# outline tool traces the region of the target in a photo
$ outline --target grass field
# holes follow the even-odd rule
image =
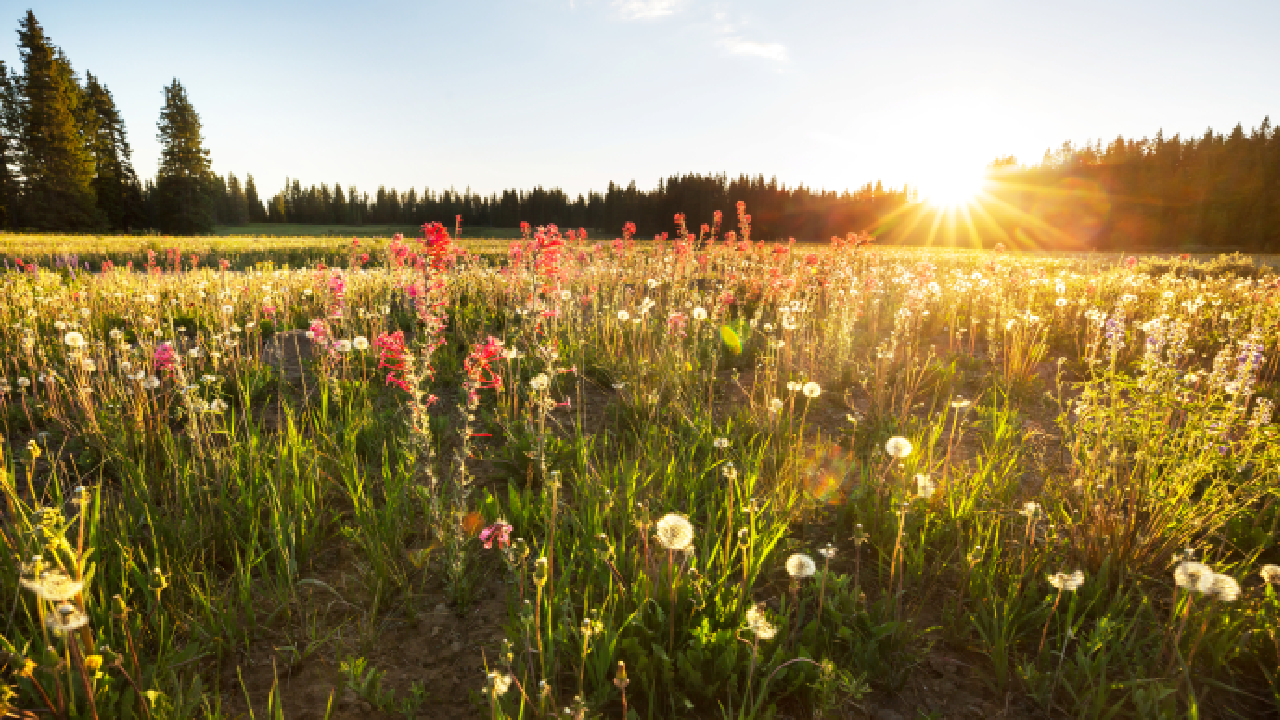
[[[348,240],[79,238],[76,253],[131,257],[173,244],[208,261],[74,272],[51,265],[7,271],[0,289],[3,540],[0,593],[11,599],[3,632],[5,707],[65,718],[302,718],[1265,717],[1279,712],[1280,445],[1272,415],[1277,392],[1280,287],[1271,271],[1237,257],[1208,261],[839,246],[629,245],[576,246],[545,233],[497,255],[461,252],[441,233],[422,243],[366,243],[354,254]],[[219,253],[275,253],[274,265],[221,270]],[[31,253],[20,236],[3,236],[0,253]],[[70,253],[66,239],[51,238],[44,253]],[[324,269],[295,253],[332,253]]]
[[[349,239],[353,237],[388,239],[398,233],[406,237],[416,237],[422,234],[421,226],[411,225],[318,225],[287,223],[253,223],[240,226],[216,226],[214,234],[220,236],[236,236],[257,238],[334,237]],[[495,238],[514,239],[522,236],[520,228],[471,227],[463,226],[459,240]]]

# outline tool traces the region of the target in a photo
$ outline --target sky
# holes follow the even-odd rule
[[[92,71],[113,93],[127,124],[138,174],[153,177],[160,153],[155,130],[166,83],[180,78],[201,118],[215,173],[253,174],[261,195],[271,196],[289,176],[310,184],[466,189],[487,193],[507,188],[559,187],[574,195],[618,181],[650,190],[663,177],[690,172],[750,173],[826,190],[854,189],[868,182],[928,187],[981,169],[997,156],[1013,155],[1028,164],[1064,142],[1219,131],[1257,126],[1268,113],[1280,121],[1280,1],[1088,0],[1055,3],[1020,0],[467,0],[451,2],[388,0],[287,2],[227,0],[207,4],[151,0],[0,0],[0,27],[7,20],[13,34],[0,48],[0,59],[17,64],[17,22],[29,7],[78,72]]]

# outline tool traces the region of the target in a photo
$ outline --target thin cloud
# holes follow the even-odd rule
[[[786,47],[779,43],[769,43],[753,41],[735,36],[728,36],[717,41],[717,46],[727,53],[732,55],[758,57],[778,62],[786,62],[788,58],[788,52]]]
[[[681,0],[615,0],[614,5],[624,20],[639,20],[656,18],[674,14]]]

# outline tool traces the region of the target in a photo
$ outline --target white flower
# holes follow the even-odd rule
[[[66,333],[64,337],[64,343],[68,346],[74,349],[78,349],[84,347],[86,343],[84,336],[80,332],[74,331]]]
[[[837,554],[837,548],[829,543],[828,545],[818,550],[819,554],[828,560],[829,560]]]
[[[1085,577],[1082,571],[1077,570],[1069,574],[1060,572],[1048,576],[1049,583],[1055,588],[1061,591],[1073,592],[1079,588],[1083,583]]]
[[[217,382],[218,378],[217,376],[210,374],[205,374],[201,376],[201,381],[207,384]]]
[[[816,566],[812,558],[805,554],[797,553],[790,556],[786,562],[786,570],[791,577],[797,579],[801,579],[812,577],[816,571]]]
[[[706,320],[708,316],[707,312],[704,308],[700,307],[695,307],[692,311],[692,318],[697,321]]]
[[[1040,510],[1039,504],[1033,501],[1029,501],[1024,503],[1022,507],[1017,513],[1028,518],[1035,516]]]
[[[903,437],[899,436],[894,436],[887,441],[885,447],[885,452],[891,457],[898,459],[903,459],[909,456],[913,452],[913,447],[910,441]]]
[[[567,290],[563,290],[560,294],[560,299],[563,301],[569,301],[572,297],[571,292]]]
[[[490,672],[488,675],[488,681],[493,693],[497,695],[504,695],[508,690],[513,677],[504,673]]]
[[[529,384],[531,389],[536,390],[545,390],[549,385],[549,377],[544,373],[540,373],[540,374],[530,379]]]
[[[1280,584],[1280,566],[1272,564],[1266,564],[1261,569],[1259,573],[1266,583]]]
[[[772,398],[769,403],[769,411],[772,413],[776,413],[780,411],[783,407],[783,401],[778,398]]]
[[[818,397],[821,392],[821,388],[818,383],[810,381],[804,384],[802,388],[802,393],[808,398],[812,399]]]
[[[360,351],[368,350],[369,342],[365,336],[356,336],[352,341],[352,346],[355,350]]]
[[[69,603],[62,603],[54,613],[50,613],[46,618],[46,624],[54,633],[67,633],[81,628],[88,624],[88,616]]]
[[[346,339],[340,339],[335,344],[335,350],[343,353],[350,352],[353,346],[351,341]]]
[[[222,313],[228,315],[232,314],[234,310],[233,306],[228,304],[229,305],[223,305],[221,309]]]
[[[936,485],[927,474],[917,474],[915,478],[917,485],[917,495],[922,498],[927,500],[931,498],[936,491]]]
[[[153,389],[158,387],[161,383],[159,379],[155,376],[151,376],[146,378],[143,382],[143,387],[146,389]]]
[[[50,602],[64,602],[76,596],[82,590],[84,583],[81,581],[73,580],[63,572],[54,570],[43,573],[38,579],[20,579],[21,585],[32,592],[42,600]]]
[[[748,629],[755,635],[758,640],[769,640],[775,637],[777,630],[768,620],[765,614],[759,605],[754,605],[746,611],[746,621]]]
[[[656,537],[658,542],[665,550],[678,551],[688,548],[692,543],[694,531],[689,521],[682,515],[675,513],[668,513],[658,520],[656,527]]]
[[[1221,574],[1214,574],[1211,592],[1220,600],[1226,602],[1231,602],[1237,600],[1240,594],[1240,587],[1237,581],[1233,578],[1229,576]]]
[[[714,438],[713,446],[718,449],[724,449],[729,447],[730,441],[726,438],[722,437]]]
[[[1207,594],[1214,591],[1214,582],[1215,574],[1212,569],[1202,563],[1191,561],[1182,561],[1175,567],[1174,574],[1176,585],[1189,591],[1193,591],[1202,594]]]
[[[625,310],[620,310],[617,314],[617,319],[620,321],[625,322],[630,319],[630,314]]]

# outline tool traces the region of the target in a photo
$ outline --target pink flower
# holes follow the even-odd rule
[[[154,362],[158,370],[168,370],[173,367],[175,358],[175,352],[171,344],[166,342],[156,347],[154,354]]]
[[[482,530],[479,536],[481,541],[486,549],[492,549],[493,543],[496,538],[499,548],[504,549],[510,546],[510,536],[514,527],[504,522],[498,521]]]

